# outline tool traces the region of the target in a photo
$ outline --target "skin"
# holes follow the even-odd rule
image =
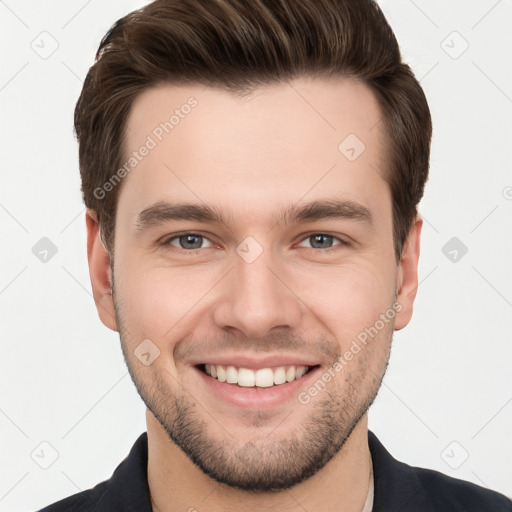
[[[409,323],[416,293],[421,219],[415,219],[399,262],[394,257],[392,233],[392,197],[384,177],[386,162],[380,110],[372,92],[362,82],[301,78],[288,83],[263,87],[244,98],[199,85],[153,87],[135,100],[127,124],[126,148],[134,151],[169,113],[194,95],[199,104],[123,180],[118,200],[113,271],[111,258],[101,240],[95,212],[87,211],[89,269],[96,305],[103,324],[120,333],[124,354],[134,382],[146,404],[149,451],[148,478],[154,510],[244,511],[272,509],[361,512],[368,491],[370,459],[367,437],[367,409],[378,391],[388,361],[393,332]],[[401,311],[308,404],[302,404],[294,397],[273,408],[240,408],[213,395],[192,365],[203,357],[224,354],[300,354],[318,363],[324,373],[358,336],[392,306],[396,299]],[[226,223],[206,223],[188,219],[168,221],[141,231],[136,228],[139,212],[159,201],[202,203],[222,209]],[[369,209],[373,223],[348,218],[315,220],[298,223],[279,223],[282,208],[325,199],[351,201]],[[357,134],[367,148],[355,161],[349,161],[337,148],[347,134]],[[235,250],[248,235],[258,241],[263,253],[249,264]],[[161,354],[147,367],[133,353],[144,339],[150,339]],[[184,231],[205,237],[199,249],[183,248],[176,237],[170,246],[161,243]],[[320,247],[310,238],[316,234],[329,234]]]

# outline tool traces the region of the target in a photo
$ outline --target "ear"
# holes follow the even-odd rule
[[[397,302],[402,306],[397,311],[395,319],[395,330],[403,329],[410,321],[413,313],[413,304],[415,299],[418,286],[418,265],[420,250],[420,238],[423,221],[418,215],[410,230],[404,246],[398,270],[396,287],[397,291]]]
[[[112,280],[110,262],[110,255],[106,249],[101,239],[98,219],[95,211],[87,208],[86,213],[87,241],[87,251],[90,276],[94,299],[100,319],[105,326],[112,330],[117,331],[114,307],[111,291]]]

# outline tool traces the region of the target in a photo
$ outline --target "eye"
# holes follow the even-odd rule
[[[305,239],[298,245],[304,247],[304,242],[308,242],[312,245],[309,246],[314,249],[321,249],[326,250],[331,249],[336,246],[343,245],[348,245],[344,241],[332,235],[321,233],[316,233],[305,238]],[[336,241],[339,243],[334,243]]]
[[[194,233],[185,233],[181,234],[178,234],[171,237],[164,241],[162,245],[166,246],[170,246],[177,247],[184,250],[195,250],[200,249],[212,246],[212,243],[205,237],[201,235]],[[205,242],[209,244],[204,247],[203,244]]]

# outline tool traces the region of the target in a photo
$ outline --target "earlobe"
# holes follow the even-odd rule
[[[409,322],[412,316],[413,310],[413,304],[415,299],[418,286],[418,265],[420,250],[420,239],[423,220],[418,216],[415,221],[410,230],[403,249],[398,271],[396,287],[397,291],[397,301],[399,305],[395,319],[395,330],[403,329]]]
[[[101,238],[98,220],[96,213],[90,209],[86,209],[87,247],[89,270],[94,300],[102,323],[111,330],[117,331],[114,306],[111,291],[112,278],[111,274],[110,255],[106,249]]]

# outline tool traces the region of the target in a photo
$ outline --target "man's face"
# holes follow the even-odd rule
[[[174,442],[210,477],[232,486],[257,491],[290,487],[317,473],[338,452],[375,397],[387,365],[393,329],[405,326],[410,316],[410,304],[402,289],[403,273],[395,260],[392,236],[392,201],[389,187],[384,178],[386,157],[379,106],[371,90],[357,81],[299,79],[289,84],[261,88],[245,99],[203,86],[162,86],[146,91],[136,99],[127,123],[127,157],[146,143],[150,151],[124,179],[118,201],[115,235],[114,286],[115,325],[101,307],[102,321],[120,332],[124,354],[133,379],[143,400]],[[223,219],[206,219],[190,209],[178,216],[172,206],[193,205],[213,210]],[[180,110],[179,120],[167,134],[160,126],[193,95],[198,104]],[[392,307],[396,299],[404,310],[395,317]],[[241,379],[239,384],[219,381],[224,379]],[[299,376],[304,365],[310,371]]]

